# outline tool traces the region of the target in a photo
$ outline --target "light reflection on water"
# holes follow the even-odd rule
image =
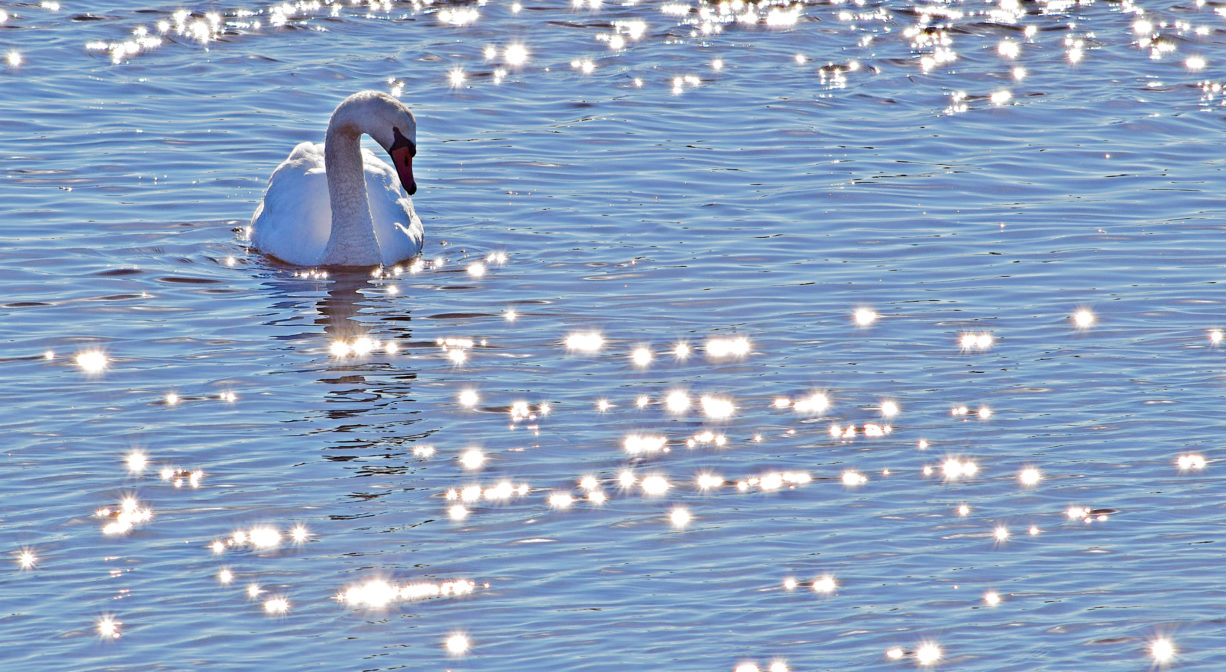
[[[172,667],[186,660],[278,670],[361,659],[366,669],[402,667],[401,648],[422,665],[493,669],[802,669],[936,666],[942,669],[1031,670],[1036,655],[1067,669],[1206,663],[1221,656],[1214,546],[1215,439],[1222,394],[1218,126],[1206,111],[1221,105],[1222,15],[1210,3],[729,3],[268,3],[127,9],[85,2],[0,9],[6,59],[0,100],[6,313],[7,513],[0,525],[13,557],[5,585],[7,670],[42,670],[49,655],[95,669]],[[316,140],[336,99],[374,86],[412,103],[422,125],[420,208],[429,232],[424,258],[369,274],[278,267],[245,249],[243,223],[285,141]]]

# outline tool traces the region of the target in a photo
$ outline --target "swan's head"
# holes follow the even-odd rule
[[[367,126],[369,135],[387,151],[407,193],[411,195],[415,193],[417,188],[412,169],[412,161],[416,153],[416,122],[413,114],[406,106],[392,96],[378,92],[371,92],[376,94],[371,100],[372,114]]]
[[[343,121],[352,122],[387,151],[406,192],[411,195],[416,192],[416,183],[413,175],[412,162],[416,152],[416,124],[414,116],[407,106],[388,94],[376,91],[363,91],[351,95],[337,107],[333,114],[333,124],[339,116]]]

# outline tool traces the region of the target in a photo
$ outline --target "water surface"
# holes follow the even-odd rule
[[[5,479],[0,538],[12,561],[0,577],[5,669],[227,669],[879,670],[1208,669],[1223,655],[1220,480],[1216,467],[1223,398],[1220,132],[1226,20],[1213,2],[719,3],[102,3],[0,3],[0,251]],[[421,262],[369,273],[284,268],[247,248],[243,231],[271,171],[298,141],[321,141],[330,110],[349,93],[370,87],[398,95],[419,118],[416,199],[428,238]]]

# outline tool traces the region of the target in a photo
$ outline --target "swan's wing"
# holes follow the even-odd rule
[[[363,154],[368,200],[376,234],[379,241],[383,264],[390,265],[418,255],[421,250],[424,238],[422,223],[414,211],[412,201],[403,191],[394,168],[371,151],[363,149]]]
[[[262,252],[292,264],[307,266],[319,264],[330,233],[331,213],[324,162],[322,144],[304,142],[296,146],[288,158],[277,167],[272,174],[262,200],[252,218],[252,245]]]

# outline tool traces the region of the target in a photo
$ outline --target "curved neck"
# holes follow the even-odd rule
[[[325,140],[325,164],[331,211],[331,230],[324,252],[322,264],[356,266],[378,264],[381,258],[379,243],[374,230],[367,195],[360,141],[362,131],[357,125],[335,115],[330,121]]]

